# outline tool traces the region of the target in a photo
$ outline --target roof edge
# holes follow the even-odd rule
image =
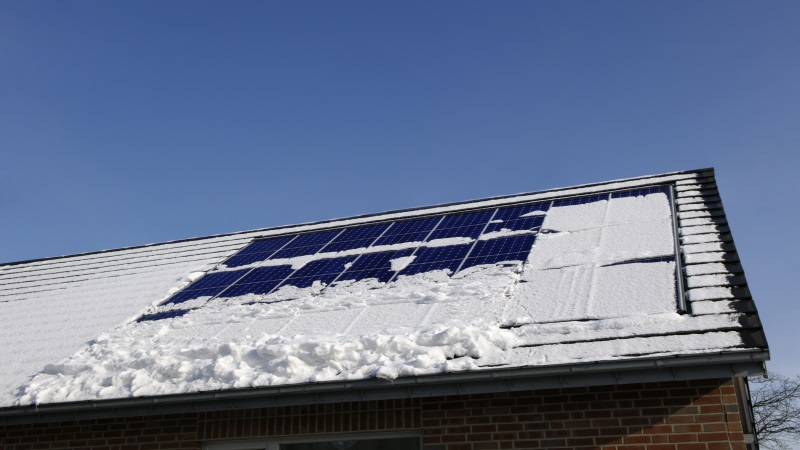
[[[522,196],[556,193],[560,191],[598,187],[611,184],[644,180],[672,176],[708,172],[714,173],[714,167],[704,168],[655,174],[590,183],[514,194],[431,205],[350,216],[319,221],[294,224],[217,234],[172,240],[160,242],[107,249],[71,254],[0,263],[0,267],[4,267],[69,258],[80,256],[88,256],[126,250],[131,250],[158,246],[163,245],[196,241],[211,238],[233,236],[244,234],[264,232],[292,228],[300,226],[309,226],[322,225],[343,220],[360,219],[407,212],[462,205],[480,201],[502,200]]]
[[[9,407],[0,409],[0,425],[77,420],[159,414],[169,414],[342,402],[379,400],[531,390],[719,378],[739,377],[766,374],[765,362],[770,358],[768,350],[748,350],[701,355],[642,358],[634,360],[516,368],[500,368],[470,372],[441,374],[402,378],[391,380],[376,379],[315,383],[145,397]]]

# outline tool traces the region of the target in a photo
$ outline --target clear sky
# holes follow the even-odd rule
[[[561,2],[390,2],[0,1],[0,261],[7,262],[545,189],[662,172],[715,167],[727,215],[774,354],[770,369],[790,374],[800,373],[796,328],[800,315],[797,287],[800,153],[800,1]]]

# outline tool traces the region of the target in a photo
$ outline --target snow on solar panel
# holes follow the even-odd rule
[[[207,274],[163,302],[161,311],[140,317],[138,321],[157,320],[180,316],[215,298],[223,300],[246,296],[256,302],[270,303],[288,298],[271,296],[285,289],[313,287],[320,290],[330,285],[371,279],[383,284],[389,284],[401,278],[432,271],[444,271],[448,276],[479,265],[520,265],[526,261],[539,233],[553,232],[541,228],[550,209],[606,201],[617,198],[669,193],[669,187],[659,186],[639,189],[472,211],[445,214],[255,240]],[[648,258],[629,262],[651,262]]]
[[[358,259],[341,274],[338,281],[355,281],[372,278],[384,283],[389,281],[396,273],[392,268],[392,262],[412,255],[414,251],[412,248],[403,250],[384,252],[361,254]]]

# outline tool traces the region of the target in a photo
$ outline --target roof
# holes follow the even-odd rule
[[[516,388],[575,378],[588,371],[592,376],[573,383],[593,383],[757,373],[768,356],[767,344],[727,224],[712,169],[702,169],[423,208],[55,258],[0,265],[0,347],[4,352],[0,371],[0,417],[48,410],[124,403],[130,406],[149,399],[210,400],[227,396],[316,394],[340,398],[346,389],[380,389],[383,395],[409,395],[409,386],[441,383],[464,382],[455,388],[500,389],[514,379]],[[478,231],[471,237],[432,226],[425,238],[387,240],[340,247],[305,252],[270,252],[271,257],[247,257],[265,246],[331,231],[331,237],[375,227],[384,237],[389,229],[425,217]],[[348,276],[367,257],[383,256],[384,272]],[[333,262],[336,275],[299,277],[303,270]],[[292,273],[263,290],[265,274],[280,267]],[[217,279],[233,281],[207,295],[204,289]],[[503,253],[503,257],[478,258],[481,248]],[[447,265],[425,265],[426,257],[447,259]],[[247,278],[239,274],[262,277],[238,290]],[[461,218],[481,216],[480,224],[468,224]],[[465,248],[459,259],[442,257]],[[486,381],[506,380],[496,386]]]

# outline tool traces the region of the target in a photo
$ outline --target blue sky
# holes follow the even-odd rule
[[[800,156],[800,2],[710,2],[293,2],[103,1],[57,2],[1,1],[0,18],[0,261],[7,262],[522,192],[678,170],[715,167],[728,218],[773,351],[771,370],[800,374],[795,331],[800,305],[793,283],[797,271],[798,173]]]

